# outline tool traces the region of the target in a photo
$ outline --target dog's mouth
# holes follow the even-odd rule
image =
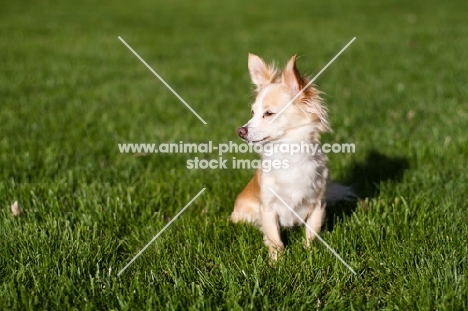
[[[259,140],[253,141],[247,141],[250,143],[260,143],[265,141],[269,139],[270,137],[271,136],[266,136],[268,137],[265,137]]]

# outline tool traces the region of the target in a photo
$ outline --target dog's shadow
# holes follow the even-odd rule
[[[352,163],[344,180],[335,185],[339,190],[342,185],[352,187],[355,197],[348,196],[341,200],[334,202],[334,205],[327,205],[326,220],[322,230],[332,231],[336,223],[345,217],[348,217],[356,210],[359,199],[377,197],[380,191],[379,186],[381,182],[390,181],[398,182],[402,180],[404,171],[409,168],[409,164],[408,160],[402,157],[390,157],[373,150],[367,154],[364,162],[356,162]],[[293,233],[297,234],[301,227],[292,227],[281,231],[281,237],[285,245],[290,244]]]
[[[352,163],[345,179],[340,183],[351,186],[357,197],[351,200],[341,201],[332,206],[327,206],[327,220],[324,227],[325,230],[332,231],[336,223],[342,219],[351,215],[356,210],[359,199],[377,197],[380,191],[379,186],[381,182],[389,181],[400,182],[403,177],[404,171],[409,168],[409,163],[407,159],[402,157],[391,157],[372,150],[367,155],[364,162],[356,162]]]

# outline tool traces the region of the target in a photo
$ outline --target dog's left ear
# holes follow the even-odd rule
[[[295,94],[296,94],[301,90],[303,86],[302,83],[302,79],[299,72],[296,67],[296,55],[294,55],[288,62],[282,73],[282,80],[285,85]]]

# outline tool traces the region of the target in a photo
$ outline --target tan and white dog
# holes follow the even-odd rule
[[[320,92],[312,84],[303,90],[308,83],[307,78],[301,76],[296,67],[296,56],[292,57],[281,72],[266,63],[258,56],[249,53],[248,64],[251,79],[255,87],[256,100],[252,105],[252,118],[243,126],[237,130],[240,137],[249,143],[265,145],[306,144],[318,146],[315,152],[298,152],[293,154],[289,152],[261,153],[262,160],[274,160],[287,161],[288,169],[283,167],[266,171],[259,168],[252,179],[237,197],[231,218],[232,222],[249,222],[260,226],[264,236],[264,242],[268,246],[271,258],[276,259],[278,252],[283,250],[284,246],[280,236],[280,227],[290,227],[302,223],[291,211],[271,190],[272,190],[308,224],[315,232],[319,232],[323,224],[326,204],[326,193],[328,177],[327,158],[320,148],[320,133],[330,130],[327,113],[320,96]],[[306,228],[306,246],[315,236],[314,232]],[[300,92],[302,93],[281,113],[282,109]]]

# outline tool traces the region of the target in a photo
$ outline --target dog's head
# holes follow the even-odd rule
[[[248,142],[257,143],[265,143],[271,141],[288,141],[295,140],[299,133],[318,133],[330,130],[326,109],[322,104],[320,93],[313,85],[307,86],[308,80],[300,75],[296,67],[296,55],[291,58],[281,73],[274,66],[268,65],[258,56],[249,53],[248,66],[252,82],[255,86],[255,100],[251,107],[252,117],[246,124],[237,130],[240,137]]]

